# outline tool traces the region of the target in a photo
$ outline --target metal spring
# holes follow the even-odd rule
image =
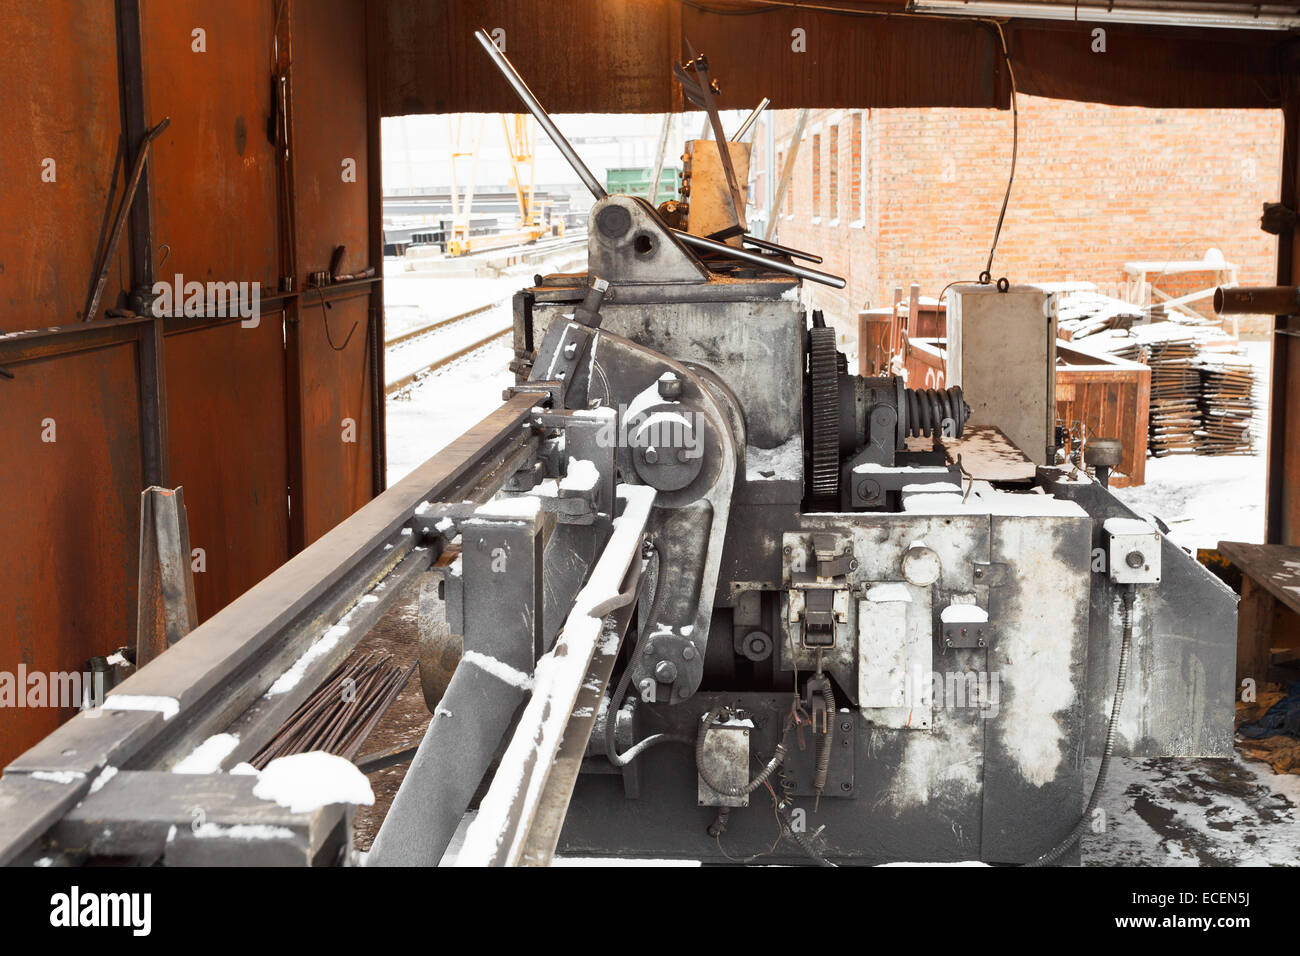
[[[929,437],[938,431],[945,437],[960,437],[969,413],[969,408],[964,401],[960,386],[944,389],[905,389],[907,407],[907,436],[920,438]]]

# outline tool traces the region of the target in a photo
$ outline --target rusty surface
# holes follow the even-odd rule
[[[747,109],[767,95],[778,108],[978,106],[1007,108],[1010,88],[997,34],[989,24],[965,19],[865,16],[716,0],[707,6],[743,11],[740,16],[708,12],[670,0],[578,0],[564,4],[466,0],[394,0],[383,5],[382,109],[385,115],[471,111],[498,112],[517,110],[516,99],[471,40],[474,29],[505,29],[507,53],[545,105],[553,112],[659,112],[682,109],[681,95],[667,80],[673,61],[685,61],[686,41],[706,55],[722,85],[724,107]],[[1279,94],[1277,63],[1288,37],[1276,31],[1194,30],[1106,24],[1106,54],[1094,53],[1093,23],[1012,21],[1005,29],[1021,93],[1127,105],[1178,107],[1277,107]],[[903,0],[838,4],[860,12],[901,13]],[[795,29],[803,30],[806,53],[793,50]]]
[[[391,0],[384,4],[382,108],[384,115],[473,111],[518,112],[518,99],[471,36],[476,29],[506,30],[506,53],[548,110],[556,112],[661,112],[681,108],[670,70],[671,60],[679,55],[675,34],[681,8],[670,0],[569,0],[563,3],[536,3],[502,0],[428,2],[424,0]]]
[[[288,558],[288,478],[284,363],[281,314],[263,315],[257,328],[244,328],[238,321],[165,337],[172,483],[184,488],[192,548],[203,548],[204,570],[194,575],[200,621],[206,619]]]
[[[0,444],[5,464],[0,470],[0,518],[8,543],[0,559],[0,668],[16,676],[20,664],[30,672],[85,672],[90,656],[110,654],[133,634],[141,459],[138,432],[137,347],[134,342],[8,365],[15,378],[0,381]],[[4,707],[0,712],[0,765],[6,763],[75,712],[69,708]]]
[[[297,272],[300,277],[329,268],[332,251],[341,244],[346,249],[339,270],[352,273],[370,266],[370,177],[367,114],[366,26],[364,5],[353,0],[321,0],[310,5],[296,4],[293,22],[294,79],[293,108]],[[290,387],[295,389],[290,433],[300,433],[294,479],[301,545],[310,543],[369,499],[373,493],[372,455],[373,402],[370,397],[369,294],[324,303],[317,291],[306,287],[299,299],[289,341]]]
[[[0,333],[74,322],[86,304],[103,224],[110,216],[109,193],[117,160],[120,130],[114,10],[112,3],[62,0],[35,11],[28,4],[0,4],[0,34],[7,38],[0,62],[0,89],[6,90],[6,108],[0,120],[0,168],[5,186],[0,192]],[[114,305],[128,277],[125,250],[120,250],[109,271],[104,303]],[[54,182],[42,182],[43,162],[53,160]]]
[[[1102,24],[1087,23],[1030,24],[1020,21],[1007,31],[1019,91],[1031,95],[1123,105],[1176,108],[1277,108],[1280,104],[1279,58],[1289,41],[1284,31],[1192,30],[1105,24],[1106,53],[1093,53],[1092,32]]]
[[[330,309],[322,309],[314,295],[308,293],[301,304],[299,320],[291,326],[289,340],[290,362],[297,365],[297,383],[291,373],[290,388],[298,397],[297,421],[291,432],[300,434],[301,483],[295,486],[295,510],[300,521],[304,545],[315,540],[371,497],[372,479],[370,466],[372,421],[367,347],[367,296],[334,300]]]
[[[274,154],[265,132],[270,99],[270,69],[273,4],[242,0],[216,6],[196,0],[143,3],[142,12],[147,114],[151,123],[170,116],[171,128],[153,145],[151,166],[156,270],[160,282],[180,273],[190,281],[260,281],[268,292],[277,288]],[[192,30],[205,30],[206,53],[193,52]]]

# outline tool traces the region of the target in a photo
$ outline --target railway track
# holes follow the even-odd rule
[[[510,334],[513,325],[508,324],[503,327],[491,327],[483,336],[476,335],[467,343],[462,336],[455,339],[451,349],[428,361],[421,361],[413,367],[410,363],[385,385],[385,396],[392,396],[406,389],[422,377]],[[489,313],[505,304],[507,300],[503,300],[485,304],[450,317],[444,318],[404,333],[385,342],[386,347],[410,346],[418,340],[451,328],[475,317]]]

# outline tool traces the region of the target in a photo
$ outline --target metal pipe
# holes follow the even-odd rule
[[[733,136],[732,141],[737,142],[741,141],[750,128],[757,120],[762,112],[767,108],[770,103],[770,98],[764,97]]]
[[[697,249],[719,253],[776,271],[806,279],[838,289],[845,288],[846,280],[838,276],[790,263],[785,263],[763,255],[721,243],[699,236],[677,230],[672,231],[684,243]]]
[[[1300,312],[1300,286],[1274,286],[1270,287],[1216,287],[1213,303],[1215,311],[1220,314],[1288,315]]]
[[[596,200],[605,199],[607,192],[562,134],[521,76],[485,31],[481,29],[475,32],[475,36],[508,82],[592,194]]]

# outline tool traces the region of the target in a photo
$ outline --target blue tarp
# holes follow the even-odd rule
[[[1238,731],[1244,738],[1257,739],[1284,734],[1300,738],[1300,681],[1291,685],[1287,696],[1273,705],[1259,720],[1241,726]]]

